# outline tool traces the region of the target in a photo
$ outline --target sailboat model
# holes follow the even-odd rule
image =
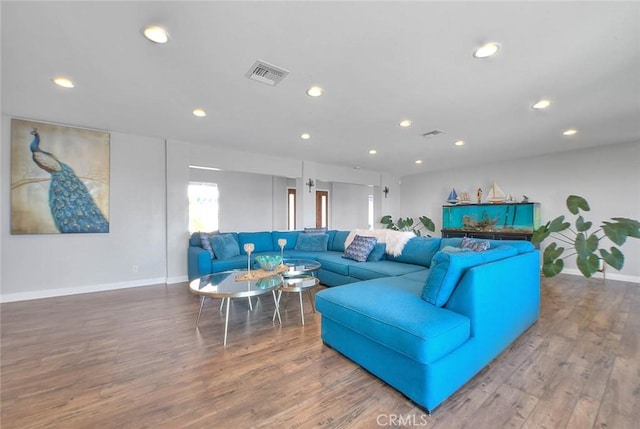
[[[452,190],[449,194],[447,198],[447,202],[450,204],[456,204],[458,201],[458,197],[454,187]]]
[[[504,202],[507,198],[507,196],[503,190],[499,187],[495,181],[493,181],[492,186],[488,192],[487,199],[488,202],[493,203],[500,203]]]

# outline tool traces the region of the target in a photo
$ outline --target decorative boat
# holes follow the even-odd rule
[[[447,202],[450,204],[456,204],[458,201],[458,197],[454,187],[452,190],[449,194],[447,198]]]
[[[487,195],[487,201],[491,203],[503,203],[507,198],[506,193],[499,187],[495,181],[493,181],[492,186],[489,191]]]

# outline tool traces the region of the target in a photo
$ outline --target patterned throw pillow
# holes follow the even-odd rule
[[[203,232],[199,232],[199,235],[201,243],[201,247],[207,251],[208,251],[212,259],[215,257],[214,254],[213,249],[211,245],[211,237],[216,234],[219,234],[219,232],[213,232],[209,233]]]
[[[480,241],[472,239],[464,236],[460,245],[461,248],[467,248],[477,252],[484,251],[489,249],[490,245],[489,241]]]
[[[309,234],[326,234],[327,232],[327,228],[325,227],[312,228],[310,227],[305,227],[304,229],[304,233]]]
[[[343,258],[350,259],[360,262],[365,262],[367,258],[377,243],[377,239],[374,237],[368,237],[356,235],[352,242],[344,251]]]

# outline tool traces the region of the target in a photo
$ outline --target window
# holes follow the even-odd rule
[[[190,182],[188,188],[189,210],[189,232],[205,231],[209,232],[218,230],[218,211],[219,213],[218,198],[219,194],[217,184],[211,183]]]
[[[296,189],[290,187],[287,191],[287,226],[288,230],[292,231],[296,229]]]

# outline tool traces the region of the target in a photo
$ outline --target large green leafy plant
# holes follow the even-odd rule
[[[600,260],[619,271],[624,266],[624,255],[618,247],[600,248],[600,240],[606,237],[617,246],[622,246],[628,237],[640,238],[640,223],[636,220],[618,217],[612,218],[608,221],[603,221],[599,227],[592,232],[593,222],[585,220],[581,212],[591,211],[588,203],[582,196],[570,195],[565,202],[570,213],[576,217],[573,224],[565,221],[565,216],[561,215],[537,229],[532,236],[532,242],[537,245],[549,237],[555,239],[544,249],[542,272],[547,277],[552,277],[563,271],[565,259],[576,255],[576,264],[581,273],[588,278],[601,269]],[[569,249],[566,254],[564,245],[568,245]]]
[[[413,218],[408,217],[403,219],[401,216],[395,223],[390,215],[384,215],[380,221],[380,223],[386,225],[386,228],[398,231],[413,231],[418,236],[422,236],[424,230],[434,232],[435,230],[435,225],[429,217],[425,216],[418,217],[419,223],[415,223]],[[428,237],[432,236],[427,233],[424,234]]]

